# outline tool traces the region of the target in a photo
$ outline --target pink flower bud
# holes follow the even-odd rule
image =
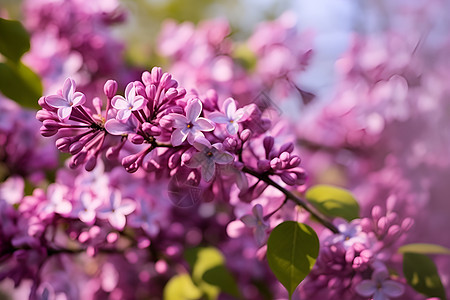
[[[259,160],[257,163],[258,170],[263,171],[261,172],[265,172],[269,170],[271,166],[270,163],[270,161],[266,159],[262,159],[264,160]]]
[[[43,124],[47,129],[52,130],[59,130],[61,128],[61,124],[58,122],[54,120],[45,120],[44,119]]]
[[[152,84],[156,84],[160,82],[161,77],[162,73],[162,69],[159,67],[153,67],[151,71],[151,82]]]
[[[276,157],[277,158],[273,158],[270,162],[270,165],[272,169],[277,170],[278,170],[282,167],[282,163],[280,159]]]
[[[274,138],[270,136],[266,136],[263,141],[263,145],[266,153],[266,156],[268,156],[273,147],[274,143]]]
[[[146,85],[144,86],[150,86],[152,83],[152,78],[151,74],[147,71],[144,71],[142,74],[141,78],[143,83]]]
[[[280,160],[285,163],[287,163],[290,159],[290,154],[287,152],[282,152],[279,156]]]
[[[128,135],[128,140],[132,142],[134,144],[142,144],[145,140],[143,136],[138,134],[131,133],[129,134]]]
[[[118,85],[116,81],[112,80],[109,80],[105,83],[104,88],[104,92],[108,99],[110,99],[114,97],[117,91]]]
[[[170,156],[168,162],[168,167],[172,169],[176,168],[181,162],[181,156],[179,152],[176,152]]]
[[[298,166],[301,162],[301,161],[300,157],[299,157],[295,155],[290,157],[290,160],[288,164],[289,168],[293,168]]]
[[[67,137],[62,137],[64,138],[59,138],[55,143],[58,149],[63,152],[69,152],[69,148],[73,140],[72,139]]]
[[[49,129],[44,126],[41,126],[40,128],[40,132],[42,136],[46,137],[50,137],[56,134],[59,131],[56,129],[57,130],[53,129]]]
[[[78,153],[83,149],[84,145],[84,143],[80,141],[79,141],[72,143],[69,147],[69,152],[73,155]]]
[[[96,166],[97,162],[97,156],[95,155],[91,155],[87,160],[85,166],[85,170],[89,172],[93,170]]]
[[[283,179],[281,180],[287,184],[292,186],[296,184],[297,176],[295,176],[295,174],[288,172],[284,172],[280,174],[280,178]]]
[[[286,152],[291,153],[294,149],[294,144],[291,142],[287,143],[286,143],[281,146],[279,152],[280,153]]]
[[[242,142],[246,142],[252,135],[252,133],[250,129],[245,129],[241,132],[240,137],[242,141]]]

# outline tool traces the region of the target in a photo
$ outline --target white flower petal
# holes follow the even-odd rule
[[[223,105],[226,116],[230,119],[232,119],[234,118],[234,114],[236,111],[236,104],[234,99],[232,98],[228,98],[224,101]]]
[[[211,121],[205,118],[198,118],[195,122],[198,126],[200,131],[210,131],[214,130],[215,126],[211,123]]]
[[[80,92],[75,92],[72,99],[72,106],[77,106],[82,105],[84,104],[86,99],[84,94]]]
[[[50,95],[45,98],[45,102],[50,106],[56,108],[70,107],[70,106],[69,102],[65,99],[58,95]]]
[[[171,138],[171,142],[173,146],[178,146],[182,144],[186,139],[187,135],[183,134],[182,130],[180,129],[176,129],[172,134]]]
[[[115,228],[119,230],[122,230],[124,227],[126,223],[126,217],[118,212],[114,213],[111,212],[108,216],[108,220],[111,225]]]
[[[195,100],[190,101],[186,107],[186,116],[188,120],[188,121],[192,122],[196,120],[200,115],[202,110],[202,104],[200,100],[198,99],[193,99]]]
[[[117,95],[113,97],[111,101],[111,105],[115,108],[119,110],[128,110],[130,106],[130,105],[126,99],[123,96]]]
[[[61,121],[65,121],[69,119],[72,111],[72,107],[70,106],[68,107],[63,107],[59,108],[57,114]]]

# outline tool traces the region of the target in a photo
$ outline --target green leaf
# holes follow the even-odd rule
[[[23,106],[31,108],[39,108],[38,100],[42,95],[42,85],[39,76],[26,66],[20,62],[16,65],[9,62],[4,63],[0,63],[0,92],[4,94],[7,97],[17,102]]]
[[[348,190],[328,185],[316,185],[307,190],[305,197],[311,203],[322,213],[328,216],[335,217],[340,217],[350,221],[359,217],[359,206],[355,198]]]
[[[401,253],[409,253],[428,254],[443,254],[450,255],[450,249],[447,248],[436,244],[419,243],[415,243],[413,244],[408,244],[400,247],[398,251]]]
[[[208,297],[208,299],[216,299],[221,291],[229,294],[235,297],[239,297],[240,295],[237,285],[232,275],[227,269],[225,265],[225,260],[222,254],[217,249],[210,247],[205,248],[194,248],[186,250],[185,254],[185,258],[189,264],[192,270],[192,277],[194,282]]]
[[[434,263],[428,256],[416,253],[407,253],[409,252],[403,254],[403,271],[409,285],[411,286],[417,291],[429,297],[438,297],[444,300],[446,299],[445,291]]]
[[[315,263],[319,252],[319,240],[316,234],[312,228],[304,224],[291,221],[286,221],[274,228],[269,237],[267,247],[267,257],[270,268],[277,278],[289,292],[290,297],[303,279],[308,275]]]
[[[9,59],[15,62],[18,62],[23,54],[27,52],[30,48],[30,37],[28,33],[19,21],[11,20],[7,20],[0,17],[0,53]]]
[[[195,286],[188,274],[181,274],[171,278],[164,288],[163,295],[164,300],[194,300],[202,298],[202,292],[199,288]]]

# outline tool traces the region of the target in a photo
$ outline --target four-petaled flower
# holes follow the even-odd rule
[[[133,83],[131,82],[126,86],[125,93],[125,97],[118,95],[114,96],[111,101],[111,105],[118,110],[117,114],[116,119],[122,121],[126,121],[131,115],[132,111],[136,111],[143,108],[145,103],[145,98],[140,95],[136,95],[136,91]]]
[[[345,220],[340,218],[336,218],[333,223],[339,231],[339,233],[332,235],[327,239],[333,244],[342,242],[345,249],[349,249],[353,244],[357,243],[366,244],[367,242],[367,234],[362,231],[362,227],[358,218],[354,220],[349,223]]]
[[[236,109],[236,105],[235,100],[231,98],[227,98],[224,102],[222,111],[225,113],[219,112],[213,112],[208,116],[213,122],[221,124],[226,124],[226,128],[229,134],[234,135],[238,132],[239,127],[238,123],[247,120],[245,108]]]
[[[96,212],[97,208],[101,206],[102,203],[100,199],[92,197],[91,193],[85,191],[81,193],[80,198],[80,205],[79,209],[77,213],[78,218],[83,222],[91,225],[94,223],[96,216]]]
[[[371,280],[364,280],[359,283],[355,288],[356,292],[360,295],[364,297],[371,297],[375,300],[389,300],[389,299],[401,296],[404,292],[404,286],[400,283],[389,279],[389,275],[387,270],[384,266],[373,271]]]
[[[197,98],[190,101],[185,108],[186,116],[179,114],[174,113],[169,115],[174,122],[173,127],[177,129],[172,133],[171,140],[172,146],[179,146],[187,139],[190,144],[193,144],[195,139],[198,137],[204,137],[203,131],[210,131],[214,130],[214,125],[208,119],[200,117],[202,109],[202,102]]]
[[[123,229],[126,223],[126,215],[130,214],[135,210],[136,206],[135,202],[130,199],[126,199],[122,200],[121,194],[118,190],[114,190],[110,192],[109,198],[109,202],[103,207],[98,210],[98,216],[103,219],[107,219],[111,225],[115,228],[119,230]]]
[[[258,246],[262,246],[266,239],[266,235],[267,237],[266,231],[269,227],[268,223],[264,220],[263,215],[263,208],[260,204],[256,204],[252,209],[252,214],[244,215],[241,219],[242,222],[247,226],[251,228],[254,228],[255,239],[258,245]]]
[[[223,150],[223,144],[218,143],[211,145],[207,139],[203,137],[200,137],[194,140],[193,146],[200,152],[194,154],[188,164],[189,167],[193,168],[197,168],[201,167],[201,171],[202,177],[206,182],[210,182],[214,178],[215,172],[216,164],[227,164],[231,163],[234,159],[233,155]]]
[[[57,114],[61,121],[65,121],[69,119],[72,111],[72,107],[80,106],[80,105],[84,104],[85,100],[85,95],[80,92],[75,92],[76,88],[75,81],[69,78],[67,78],[64,83],[62,92],[60,92],[56,95],[50,95],[45,98],[46,103],[51,106],[58,109]]]

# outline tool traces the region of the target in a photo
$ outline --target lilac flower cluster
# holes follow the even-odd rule
[[[110,26],[125,21],[125,12],[120,6],[118,1],[101,1],[93,3],[89,1],[80,0],[60,1],[24,1],[23,9],[25,20],[25,25],[31,35],[31,51],[24,56],[24,61],[43,78],[46,90],[53,92],[62,84],[67,77],[73,77],[77,82],[88,93],[94,93],[100,89],[105,77],[112,76],[127,76],[122,61],[116,58],[121,57],[124,46],[113,37]]]

